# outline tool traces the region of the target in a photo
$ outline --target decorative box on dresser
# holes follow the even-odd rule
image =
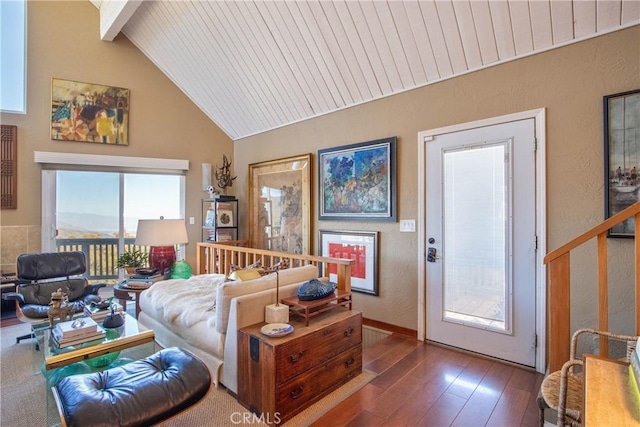
[[[279,424],[290,418],[362,372],[362,316],[360,312],[340,307],[313,318],[307,327],[302,320],[293,320],[289,323],[294,326],[294,332],[282,337],[269,337],[259,331],[266,323],[257,324],[241,329],[238,336],[238,400],[247,408],[271,424]]]

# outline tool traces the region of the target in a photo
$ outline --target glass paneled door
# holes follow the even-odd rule
[[[535,167],[534,120],[530,119],[436,136],[433,141],[427,143],[426,228],[428,245],[426,273],[427,285],[427,339],[530,366],[535,366],[535,244]]]

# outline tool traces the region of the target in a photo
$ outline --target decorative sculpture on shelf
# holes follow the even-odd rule
[[[225,155],[223,155],[223,165],[220,167],[216,167],[215,175],[218,187],[221,189],[224,194],[226,194],[226,188],[232,186],[234,181],[238,176],[232,176],[230,171],[231,163]]]
[[[213,199],[216,195],[217,193],[212,185],[209,185],[206,190],[209,194],[209,198]]]
[[[49,323],[50,327],[54,327],[54,321],[56,317],[59,317],[61,321],[68,320],[72,320],[74,312],[73,306],[69,305],[67,295],[63,292],[61,288],[58,288],[57,291],[53,292],[51,296],[50,308],[48,314]]]

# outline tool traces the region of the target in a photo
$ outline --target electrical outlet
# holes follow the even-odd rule
[[[415,232],[415,220],[400,220],[400,232]]]
[[[195,223],[195,217],[189,217],[189,223],[190,225],[194,225]]]

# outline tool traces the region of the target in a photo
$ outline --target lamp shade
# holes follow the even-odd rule
[[[184,220],[180,219],[165,220],[162,217],[158,220],[139,220],[136,235],[136,245],[143,246],[150,246],[149,257],[150,266],[158,269],[162,275],[171,267],[176,260],[175,247],[176,244],[188,243],[188,239]]]
[[[188,243],[188,238],[184,219],[140,219],[138,222],[135,244],[141,246],[172,246],[178,244]]]

